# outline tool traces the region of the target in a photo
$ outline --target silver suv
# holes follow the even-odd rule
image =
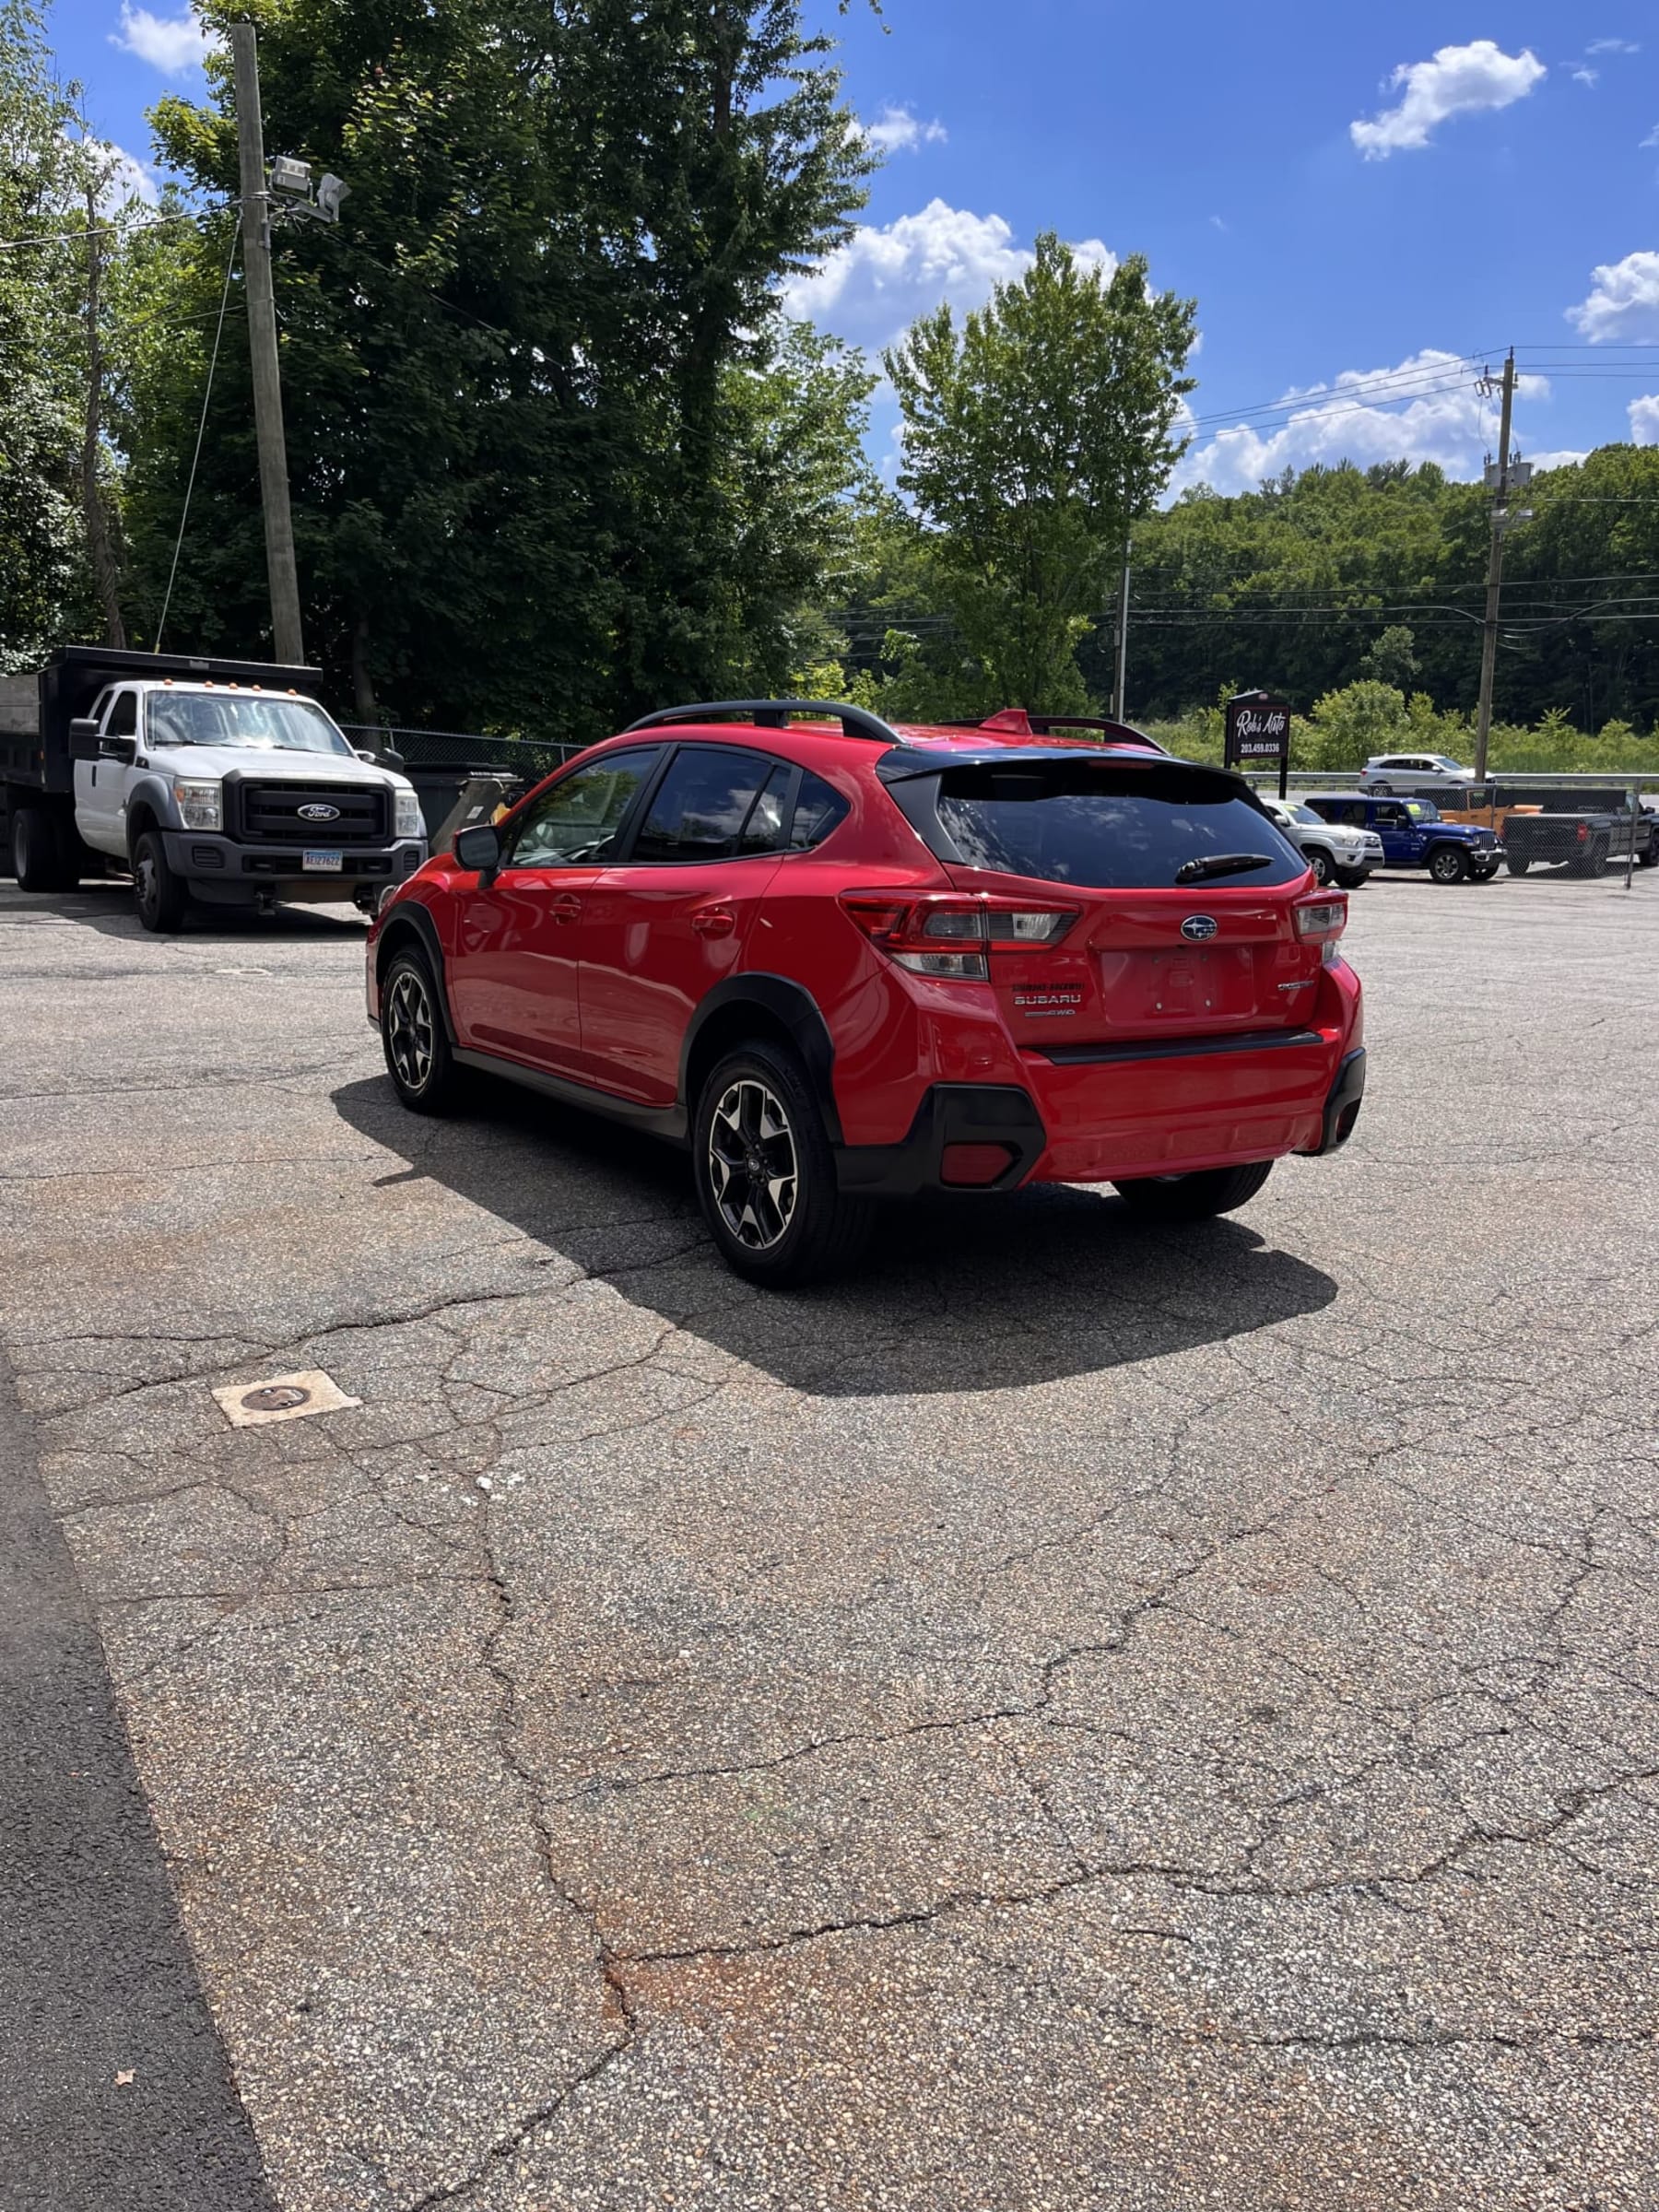
[[[1329,822],[1304,805],[1262,794],[1262,802],[1279,828],[1301,849],[1320,885],[1334,881],[1345,888],[1358,888],[1383,861],[1382,842],[1377,832]]]
[[[1424,753],[1375,756],[1368,759],[1359,777],[1359,788],[1380,794],[1443,791],[1448,785],[1472,785],[1476,780],[1474,770],[1448,756]]]

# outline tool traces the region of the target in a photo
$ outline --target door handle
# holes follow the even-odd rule
[[[554,923],[562,924],[574,923],[579,919],[582,909],[581,900],[574,894],[569,892],[557,896],[550,903],[549,912]]]
[[[728,908],[713,907],[696,911],[691,917],[691,926],[696,933],[702,936],[722,937],[731,935],[735,928],[735,917]]]

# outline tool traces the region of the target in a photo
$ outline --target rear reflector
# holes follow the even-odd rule
[[[942,1183],[955,1187],[983,1187],[995,1182],[1008,1168],[1016,1156],[1009,1147],[999,1144],[954,1143],[943,1147],[940,1173]]]

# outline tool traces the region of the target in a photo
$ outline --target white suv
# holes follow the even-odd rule
[[[1373,869],[1382,865],[1383,852],[1381,837],[1374,831],[1329,822],[1305,805],[1259,794],[1277,825],[1302,851],[1320,886],[1334,881],[1347,889],[1359,888]]]
[[[1451,784],[1470,785],[1476,782],[1475,770],[1447,756],[1424,753],[1379,756],[1369,758],[1358,780],[1362,790],[1383,794],[1441,790]]]

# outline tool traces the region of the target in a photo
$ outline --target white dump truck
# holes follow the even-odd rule
[[[0,850],[25,891],[65,890],[88,875],[130,873],[139,918],[153,932],[177,929],[190,903],[268,907],[278,900],[352,900],[366,911],[423,863],[429,847],[420,805],[410,781],[371,753],[357,751],[315,698],[317,670],[70,645],[56,652],[41,670],[0,677]]]

